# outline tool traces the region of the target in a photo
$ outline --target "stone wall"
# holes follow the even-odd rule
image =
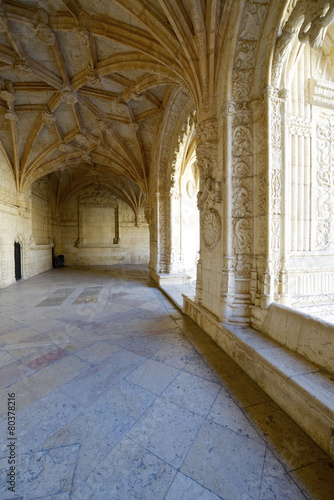
[[[52,267],[52,244],[49,238],[50,227],[49,226],[49,219],[43,209],[40,205],[46,203],[46,198],[37,198],[38,189],[34,188],[29,188],[25,194],[20,193],[16,194],[16,188],[12,174],[4,161],[0,157],[0,288],[15,283],[14,242],[20,243],[21,247],[21,260],[22,280],[45,271]],[[36,230],[37,240],[44,244],[37,245],[33,236],[32,230],[33,226]],[[32,203],[33,198],[38,200],[34,207]],[[33,224],[34,212],[36,217]]]

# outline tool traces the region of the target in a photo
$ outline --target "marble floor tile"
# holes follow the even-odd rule
[[[19,452],[21,455],[30,451],[40,451],[41,445],[53,435],[59,427],[65,426],[77,416],[84,408],[67,395],[57,389],[50,393],[16,414],[16,423]],[[5,445],[7,429],[3,428],[5,434],[0,433],[1,438],[0,443],[1,456],[4,456],[6,449]]]
[[[104,395],[112,385],[124,378],[141,365],[146,359],[136,354],[123,350],[112,354],[107,358],[83,373],[79,375],[69,382],[62,386],[62,390],[77,401],[84,405],[88,406]]]
[[[20,379],[24,378],[30,374],[35,373],[33,369],[28,367],[19,361],[13,359],[13,361],[5,365],[0,368],[0,390],[6,387],[9,387]]]
[[[82,500],[86,498],[91,500],[114,499],[120,500],[141,499],[163,500],[166,492],[176,473],[174,469],[151,453],[134,442],[125,437],[99,465],[96,470],[87,479],[83,484],[76,489],[72,495],[72,500]]]
[[[11,353],[4,351],[0,351],[0,367],[7,365],[15,360],[15,355],[14,357]]]
[[[143,417],[133,426],[127,436],[175,468],[179,468],[182,464],[203,421],[203,418],[174,404],[159,398],[155,402],[147,411]]]
[[[291,470],[298,469],[314,462],[325,459],[325,454],[307,434],[282,410],[272,401],[271,401],[247,408],[249,417],[268,445],[280,459],[287,470]]]
[[[182,370],[186,367],[189,362],[200,356],[197,353],[192,347],[178,346],[170,344],[171,345],[167,345],[158,351],[153,358],[157,361],[161,362]]]
[[[220,385],[190,374],[181,371],[161,395],[162,398],[203,417],[207,416],[220,390]]]
[[[42,369],[51,364],[69,355],[69,354],[66,350],[57,348],[56,349],[48,353],[38,357],[28,363],[28,367],[36,371]]]
[[[129,375],[126,379],[152,392],[157,395],[160,395],[173,380],[179,372],[177,369],[159,362],[152,360],[148,360]]]
[[[96,364],[111,356],[111,355],[119,350],[121,348],[103,341],[101,342],[96,342],[84,348],[77,352],[77,356],[93,364]]]
[[[283,498],[286,500],[305,500],[305,496],[290,476],[286,472],[282,465],[267,447],[261,486],[259,500],[280,500]]]
[[[237,434],[212,422],[206,420],[203,424],[185,461],[181,468],[181,472],[190,477],[225,500],[245,499],[258,499],[260,490],[266,448],[261,444]]]
[[[212,368],[222,384],[227,387],[230,393],[240,407],[246,407],[264,402],[270,399],[268,395],[238,366],[231,358],[224,353],[217,354],[212,352],[203,355],[203,357],[211,368]]]
[[[153,394],[127,381],[122,381],[113,387],[93,405],[87,408],[76,418],[53,435],[43,446],[45,448],[52,447],[52,448],[64,446],[68,444],[81,443],[78,457],[78,461],[73,482],[74,488],[83,481],[122,438],[125,434],[151,405],[155,398]]]
[[[102,290],[102,287],[86,287],[77,298],[74,302],[73,305],[80,304],[85,304],[90,303],[97,302],[99,295]]]
[[[69,492],[70,490],[77,459],[79,448],[79,444],[75,445],[35,452],[19,456],[17,465],[16,488],[15,492],[17,496],[21,496],[26,500],[32,500],[42,496]],[[6,472],[7,468],[6,459],[0,459],[0,497],[4,499],[9,499],[7,488],[7,479]]]
[[[219,394],[214,403],[208,415],[208,419],[239,434],[263,444],[265,442],[244,414],[239,408],[231,396],[226,389],[222,387]]]
[[[203,487],[194,481],[190,478],[181,473],[178,473],[175,478],[164,500],[195,500],[219,500],[219,497],[207,489]]]
[[[199,356],[192,359],[184,368],[184,370],[192,374],[211,381],[217,383],[221,383],[214,371],[203,357],[204,356]]]
[[[52,294],[48,297],[38,304],[37,303],[36,307],[42,307],[57,306],[62,304],[66,298],[67,298],[73,293],[75,289],[73,288],[64,288],[66,289],[61,289],[57,290]]]
[[[16,394],[18,411],[22,410],[37,400],[70,380],[78,374],[84,371],[89,367],[88,363],[73,356],[69,356],[49,366],[10,386],[10,391]],[[7,397],[8,389],[4,389],[0,391],[0,400],[1,416],[5,410],[1,401],[7,401]]]
[[[9,377],[11,386],[0,389],[0,478],[4,478],[7,460],[7,399],[9,390],[15,392],[17,406],[16,419],[18,443],[18,491],[9,499],[0,492],[0,500],[75,499],[174,500],[253,500],[332,500],[334,465],[323,453],[304,440],[286,415],[277,413],[269,397],[189,318],[181,314],[150,279],[148,270],[141,266],[114,266],[103,268],[67,268],[54,270],[0,290],[0,383]],[[56,291],[73,290],[60,305],[36,306],[50,299],[57,299]]]
[[[142,335],[143,336],[134,337],[120,338],[116,340],[112,340],[113,344],[140,355],[149,358],[156,354],[159,350],[165,347],[165,343],[161,340],[160,336],[157,338],[153,338],[148,336]]]

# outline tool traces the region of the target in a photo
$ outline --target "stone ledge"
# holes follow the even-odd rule
[[[301,427],[330,457],[334,460],[334,378],[323,371],[318,366],[297,353],[292,351],[266,335],[249,327],[229,325],[221,323],[211,314],[189,297],[183,296],[184,303],[183,311],[195,321],[237,364]]]
[[[165,273],[157,273],[151,269],[150,272],[151,277],[157,282],[159,286],[164,285],[174,285],[191,283],[194,279],[194,272],[184,273],[171,273],[173,274]]]

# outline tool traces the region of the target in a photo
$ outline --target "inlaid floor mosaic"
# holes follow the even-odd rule
[[[334,500],[334,465],[322,451],[193,321],[180,313],[150,279],[147,269],[138,265],[106,268],[59,268],[0,290],[0,499],[118,500],[216,500]]]

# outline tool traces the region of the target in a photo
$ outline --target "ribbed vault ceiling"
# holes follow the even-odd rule
[[[230,3],[217,0],[108,0],[25,0],[16,2],[8,0],[0,4],[0,150],[13,171],[18,191],[22,191],[35,180],[47,174],[53,174],[58,181],[58,202],[78,189],[97,182],[124,196],[142,202],[148,191],[149,175],[156,131],[175,86],[182,86],[193,99],[195,108],[206,96],[214,94],[215,70],[221,41],[218,37],[219,28],[224,26],[223,7]]]

